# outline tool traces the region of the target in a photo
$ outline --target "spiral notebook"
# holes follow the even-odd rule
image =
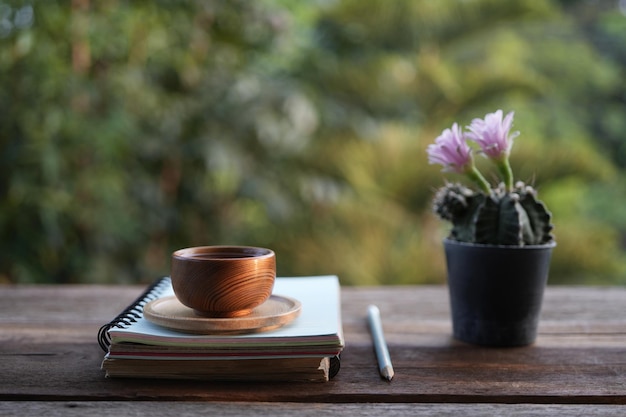
[[[291,297],[301,302],[301,313],[293,321],[277,329],[255,333],[231,335],[215,334],[192,334],[160,326],[146,319],[143,314],[143,308],[148,302],[173,295],[171,280],[166,277],[158,280],[120,314],[101,328],[98,334],[99,344],[106,353],[102,365],[107,377],[137,377],[191,379],[240,380],[309,380],[326,381],[336,375],[339,370],[339,356],[344,346],[340,302],[340,286],[337,276],[316,276],[310,277],[277,278],[273,293]]]

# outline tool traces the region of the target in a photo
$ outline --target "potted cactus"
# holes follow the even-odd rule
[[[534,187],[520,182],[514,183],[509,157],[513,141],[519,132],[510,132],[514,115],[512,111],[503,118],[503,112],[499,110],[480,119],[474,119],[465,131],[456,124],[443,132],[427,150],[429,162],[443,165],[443,170],[465,175],[476,187],[471,188],[459,183],[448,183],[436,192],[433,211],[442,219],[451,223],[452,227],[448,237],[444,240],[452,316],[453,334],[456,339],[474,344],[494,346],[519,346],[535,342],[545,286],[547,282],[551,253],[555,245],[550,212],[538,198]],[[476,168],[473,157],[475,150],[494,162],[502,181],[492,186]]]

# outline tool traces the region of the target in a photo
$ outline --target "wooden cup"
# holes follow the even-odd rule
[[[172,253],[171,276],[174,293],[181,303],[191,308],[199,315],[209,317],[236,317],[245,315],[268,299],[272,292],[276,274],[275,253],[269,249],[245,246],[205,246],[182,249]]]

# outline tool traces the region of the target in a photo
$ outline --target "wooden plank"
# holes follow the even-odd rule
[[[334,380],[325,384],[236,384],[105,379],[99,367],[103,354],[95,340],[99,326],[110,319],[140,293],[140,287],[66,286],[61,287],[0,287],[0,400],[53,400],[57,401],[124,400],[182,400],[341,403],[403,402],[418,403],[495,403],[626,404],[626,319],[622,311],[626,302],[626,288],[589,288],[551,287],[547,293],[538,342],[530,347],[507,349],[481,348],[455,342],[450,336],[449,312],[445,287],[414,287],[346,288],[342,290],[344,324],[347,346],[342,358],[342,369]],[[396,375],[391,384],[380,379],[365,318],[367,306],[371,303],[379,305]]]
[[[424,348],[390,345],[396,375],[390,384],[380,379],[371,347],[348,347],[342,358],[342,370],[332,382],[312,385],[305,383],[238,383],[234,384],[185,381],[105,379],[99,368],[102,353],[92,345],[41,344],[29,346],[2,347],[2,379],[0,383],[0,399],[42,400],[55,398],[68,400],[101,398],[142,400],[159,399],[209,400],[347,402],[438,402],[543,403],[626,403],[626,368],[624,349],[556,349],[552,348],[488,349],[451,345],[446,348]]]
[[[201,415],[226,417],[233,416],[249,417],[260,416],[287,417],[317,417],[321,415],[371,417],[391,416],[398,417],[424,417],[428,416],[455,417],[468,415],[521,417],[530,415],[535,416],[567,417],[574,416],[587,416],[622,417],[626,411],[626,406],[606,405],[536,405],[528,404],[516,405],[480,404],[369,404],[365,407],[359,404],[340,404],[268,403],[215,402],[211,403],[199,402],[130,402],[60,402],[0,402],[0,415],[7,417],[17,417],[43,415],[50,417],[82,417],[88,415],[96,415],[102,417],[116,417],[124,415],[132,415],[138,417],[168,416],[183,417],[196,417]]]
[[[0,325],[21,324],[53,325],[60,323],[92,324],[97,326],[110,319],[139,295],[143,287],[131,286],[100,286],[78,285],[74,286],[0,286]],[[413,286],[409,287],[342,287],[342,310],[346,326],[363,320],[368,304],[376,304],[380,307],[386,326],[405,326],[409,330],[431,329],[439,333],[450,332],[448,297],[445,287],[433,286]],[[579,332],[588,333],[626,332],[626,318],[622,307],[626,301],[626,288],[608,287],[549,287],[546,294],[540,327],[542,333],[564,333]]]

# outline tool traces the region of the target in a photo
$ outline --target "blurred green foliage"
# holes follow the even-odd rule
[[[123,0],[15,1],[0,0],[0,282],[34,282],[139,283],[168,274],[170,253],[177,248],[200,245],[231,244],[267,246],[277,251],[279,275],[338,274],[344,284],[407,284],[444,282],[445,272],[441,240],[448,232],[430,209],[434,189],[446,180],[437,167],[427,165],[425,147],[454,120],[462,124],[499,108],[516,112],[514,129],[522,131],[513,149],[512,165],[518,179],[534,182],[554,216],[557,245],[553,258],[550,283],[626,284],[626,107],[626,17],[616,1],[398,0],[322,0],[303,2],[280,0],[241,0],[128,2]]]

